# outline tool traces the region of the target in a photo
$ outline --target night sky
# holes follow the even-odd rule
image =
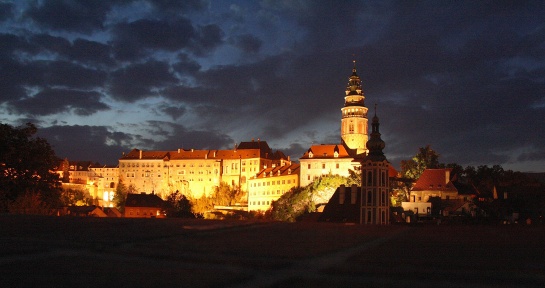
[[[122,153],[137,148],[146,150],[207,149],[231,149],[235,143],[260,139],[296,160],[313,144],[340,142],[340,122],[345,88],[355,60],[371,118],[376,103],[387,158],[398,169],[401,160],[409,159],[428,144],[440,154],[440,162],[474,166],[499,164],[508,170],[545,172],[545,1],[168,1],[59,1],[0,1],[0,122],[16,126],[30,121],[39,127],[39,136],[46,138],[61,158],[97,161],[103,164],[117,164]]]

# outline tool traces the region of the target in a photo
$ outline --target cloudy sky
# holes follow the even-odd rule
[[[440,162],[474,166],[500,164],[506,169],[544,172],[545,165],[545,1],[257,1],[142,0],[96,1],[0,1],[0,122],[16,126],[31,121],[39,127],[39,134],[52,144],[58,156],[72,160],[89,160],[115,165],[119,157],[134,148],[147,150],[204,149],[227,149],[240,142],[259,138],[268,142],[271,147],[297,159],[313,144],[340,142],[340,122],[346,84],[355,60],[371,115],[376,103],[388,159],[398,168],[400,161],[414,156],[419,148],[429,145],[441,155]]]

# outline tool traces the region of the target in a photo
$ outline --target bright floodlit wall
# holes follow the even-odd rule
[[[162,151],[143,151],[135,149],[119,160],[119,179],[127,186],[132,185],[138,192],[153,193],[164,199],[173,192],[178,191],[193,198],[199,198],[203,196],[211,196],[215,188],[224,182],[235,189],[239,189],[244,192],[248,191],[248,179],[264,168],[270,167],[279,161],[261,157],[259,149],[221,150],[194,150]]]
[[[278,200],[283,195],[291,189],[295,187],[299,187],[299,164],[293,164],[280,167],[273,167],[264,169],[256,176],[249,179],[248,184],[249,188],[248,193],[248,211],[266,211],[270,209],[272,202]]]
[[[119,160],[119,180],[127,187],[132,186],[139,192],[154,193],[162,197],[167,195],[167,191],[165,191],[165,187],[168,187],[167,183],[168,179],[168,164],[162,159],[142,159],[137,159]]]
[[[353,161],[355,158],[319,158],[305,159],[301,158],[300,161],[301,168],[300,169],[300,185],[303,187],[307,186],[318,178],[324,175],[338,175],[346,177],[350,176],[349,175],[349,169],[354,170],[354,171],[359,169],[359,163]]]

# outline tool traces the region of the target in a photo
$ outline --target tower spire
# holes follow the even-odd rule
[[[379,119],[376,114],[376,109],[377,105],[375,102],[375,114],[372,121],[372,130],[369,141],[366,144],[366,146],[369,151],[369,153],[367,157],[373,161],[382,161],[386,159],[382,150],[385,148],[385,142],[381,138],[381,134],[379,131]]]
[[[354,150],[356,155],[367,153],[366,144],[368,137],[368,122],[367,115],[368,109],[365,105],[365,97],[362,88],[361,79],[356,72],[356,61],[354,58],[352,73],[348,80],[348,83],[345,92],[345,100],[344,107],[340,109],[342,110],[341,131],[341,138],[348,148]]]

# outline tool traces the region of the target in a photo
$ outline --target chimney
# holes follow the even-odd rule
[[[144,151],[140,150],[139,153],[139,159],[142,159],[142,152]]]
[[[357,186],[356,184],[352,184],[351,189],[351,204],[356,204],[357,194]]]
[[[182,151],[180,150],[182,149],[178,148],[178,154]]]
[[[345,186],[343,183],[341,186],[340,184],[339,191],[339,204],[342,205],[344,204],[345,196]]]
[[[445,169],[445,184],[447,184],[450,180],[450,171],[449,169]]]

